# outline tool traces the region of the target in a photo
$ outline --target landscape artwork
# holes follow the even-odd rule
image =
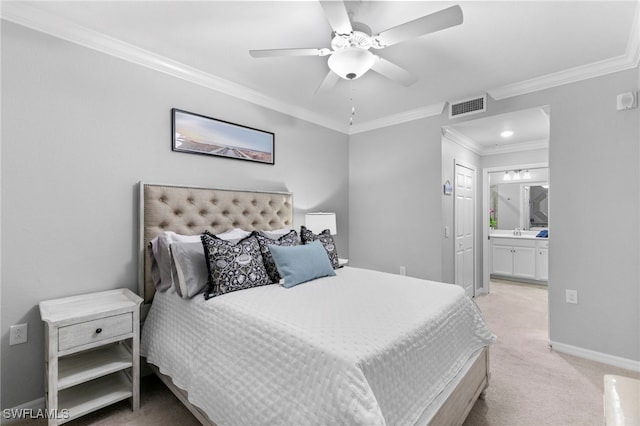
[[[173,108],[172,113],[172,149],[176,151],[225,157],[270,164],[274,164],[274,137],[273,133],[231,123]]]

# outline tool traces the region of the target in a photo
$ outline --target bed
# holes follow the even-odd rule
[[[290,288],[275,283],[227,293],[207,300],[200,294],[190,298],[180,297],[173,288],[157,293],[153,282],[149,242],[168,230],[182,235],[219,234],[238,227],[248,231],[270,231],[293,227],[293,196],[289,193],[214,189],[140,183],[140,292],[149,310],[142,331],[141,352],[153,370],[202,424],[232,425],[237,424],[460,425],[489,382],[489,345],[494,339],[475,304],[456,286],[350,267],[337,268],[334,275],[318,278]]]

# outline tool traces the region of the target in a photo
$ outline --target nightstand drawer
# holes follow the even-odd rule
[[[71,325],[59,328],[58,350],[61,351],[103,340],[133,332],[133,319],[132,312],[113,316]]]

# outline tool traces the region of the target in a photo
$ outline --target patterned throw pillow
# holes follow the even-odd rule
[[[298,233],[294,230],[291,230],[290,232],[277,238],[272,238],[261,232],[256,232],[254,235],[258,240],[263,259],[264,265],[268,275],[272,283],[277,283],[280,281],[281,277],[279,273],[275,262],[268,246],[270,245],[283,246],[295,246],[299,245]]]
[[[207,299],[230,292],[263,285],[270,284],[270,280],[263,263],[260,247],[257,239],[253,234],[235,243],[223,240],[206,231],[201,237],[209,272],[209,279],[208,288],[203,295]]]
[[[337,249],[333,238],[328,229],[324,230],[319,234],[315,234],[303,225],[301,228],[300,235],[302,244],[308,244],[314,241],[318,240],[321,242],[327,253],[333,269],[339,268],[339,259]]]

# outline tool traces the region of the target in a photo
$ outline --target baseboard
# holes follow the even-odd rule
[[[13,413],[23,412],[21,413],[30,412],[35,413],[45,408],[45,401],[44,397],[42,397],[37,399],[20,405],[12,408],[3,409],[0,418],[0,424],[5,425],[9,425],[23,419],[13,417]]]
[[[570,345],[557,342],[550,342],[552,349],[556,351],[583,358],[632,371],[636,372],[640,372],[640,361],[637,361],[616,356],[590,350]]]

